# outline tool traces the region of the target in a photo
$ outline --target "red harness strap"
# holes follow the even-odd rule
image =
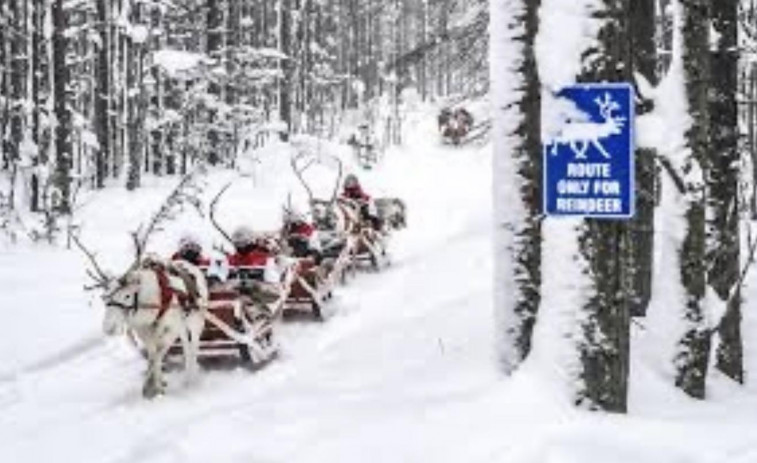
[[[159,313],[157,319],[159,320],[168,309],[175,292],[171,287],[168,275],[166,273],[165,269],[161,268],[155,268],[154,270],[159,284],[160,292],[160,302]]]

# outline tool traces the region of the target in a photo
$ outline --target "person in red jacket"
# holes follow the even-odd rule
[[[345,177],[342,196],[343,197],[357,202],[360,206],[360,210],[363,220],[369,222],[374,230],[381,231],[383,227],[382,222],[379,217],[374,203],[371,197],[362,188],[357,178],[354,174],[350,174]]]
[[[253,267],[264,267],[271,256],[269,250],[262,246],[260,240],[250,228],[242,226],[235,230],[231,238],[236,252],[229,256],[229,264],[234,267],[244,266]]]
[[[350,199],[355,200],[362,204],[367,203],[371,201],[371,197],[363,190],[357,178],[354,174],[348,174],[345,178],[343,189],[343,196]]]
[[[267,307],[272,311],[276,310],[270,304],[280,301],[282,295],[281,276],[275,257],[276,252],[268,241],[262,237],[256,235],[250,228],[242,226],[235,230],[231,237],[236,252],[228,257],[231,274],[230,279],[237,282],[239,291],[251,298],[254,304],[263,307]]]
[[[205,268],[209,267],[210,261],[207,257],[203,256],[203,250],[199,240],[194,235],[187,233],[179,240],[178,250],[172,255],[171,261],[184,260],[198,267]]]
[[[232,235],[232,241],[236,252],[228,257],[228,262],[230,267],[237,270],[243,268],[261,271],[262,281],[272,283],[280,281],[280,276],[275,261],[275,252],[267,244],[265,240],[259,237],[248,227],[242,226],[237,229]]]
[[[310,223],[302,213],[293,208],[286,208],[284,211],[283,221],[284,225],[283,230],[283,235],[292,251],[294,257],[302,258],[305,257],[313,257],[317,264],[320,260],[321,254],[320,244],[316,228]]]

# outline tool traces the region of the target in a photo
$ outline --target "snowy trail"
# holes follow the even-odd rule
[[[488,387],[494,374],[488,354],[490,347],[489,337],[471,339],[462,320],[487,320],[490,264],[488,237],[491,228],[484,215],[470,210],[451,221],[442,204],[471,200],[455,197],[470,179],[455,175],[444,193],[429,189],[428,156],[407,158],[397,168],[409,172],[423,188],[409,192],[408,200],[412,226],[393,242],[393,266],[379,274],[360,274],[337,292],[325,323],[294,322],[281,329],[282,354],[280,360],[254,375],[244,370],[207,372],[198,387],[187,389],[172,383],[170,394],[155,403],[146,403],[138,396],[141,361],[122,340],[87,344],[88,336],[71,348],[19,368],[2,383],[0,427],[12,433],[11,454],[39,461],[63,451],[80,461],[166,461],[180,454],[182,461],[200,461],[200,442],[228,441],[230,454],[264,455],[275,461],[312,461],[313,452],[329,454],[338,449],[344,433],[357,434],[360,440],[374,441],[370,432],[349,429],[356,415],[366,414],[364,421],[382,429],[389,422],[418,421],[417,411],[401,411],[410,400],[431,408],[456,396],[462,399],[475,396],[481,387]],[[440,152],[433,180],[439,180],[439,173],[478,159],[478,179],[487,178],[487,156],[461,152]],[[484,184],[476,194],[483,209],[487,206],[489,188]],[[434,329],[420,329],[431,316],[446,320]],[[261,448],[246,441],[237,451],[233,442],[243,442],[247,434],[254,435]],[[197,435],[183,451],[181,435]],[[455,371],[465,381],[449,382],[449,372]],[[40,435],[45,437],[49,445],[39,446]],[[89,439],[92,434],[105,437],[94,442]],[[378,413],[385,418],[376,420],[368,418]],[[482,371],[483,377],[475,380],[475,373]],[[111,437],[121,435],[116,444]],[[143,442],[144,436],[156,434]]]
[[[698,404],[683,398],[661,380],[641,356],[634,358],[630,417],[587,414],[574,410],[556,387],[546,381],[545,366],[530,362],[509,381],[497,374],[493,346],[491,288],[492,284],[490,150],[435,146],[433,137],[419,137],[409,150],[388,154],[384,165],[363,178],[376,195],[395,195],[407,199],[410,225],[392,241],[393,265],[379,274],[362,273],[337,290],[322,324],[302,320],[285,323],[280,331],[281,357],[255,374],[243,369],[215,369],[204,372],[198,384],[185,388],[179,373],[171,374],[168,395],[149,403],[140,396],[142,361],[125,339],[106,339],[99,333],[99,312],[82,293],[81,258],[73,253],[40,249],[38,259],[50,259],[52,266],[39,269],[20,252],[0,254],[0,276],[14,286],[15,294],[0,294],[0,308],[14,307],[18,321],[0,328],[3,357],[0,374],[0,462],[61,460],[92,463],[171,462],[500,462],[531,463],[664,461],[693,463],[752,462],[757,452],[751,430],[757,422],[757,399],[718,380],[712,381],[714,401]],[[122,234],[124,217],[114,221],[112,208],[94,208],[88,225],[105,236]],[[166,189],[142,192],[127,220],[135,222]],[[104,256],[127,254],[128,239],[99,240]],[[50,307],[32,305],[17,311],[19,300],[58,301]],[[244,210],[250,204],[240,200],[226,205],[228,216]],[[160,243],[169,246],[178,231],[168,230]],[[51,282],[41,287],[37,283],[40,270]],[[224,184],[224,176],[213,179],[214,185]]]

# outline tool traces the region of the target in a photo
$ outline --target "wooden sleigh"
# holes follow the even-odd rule
[[[228,281],[211,283],[209,290],[209,302],[204,329],[200,337],[199,360],[220,359],[235,360],[247,367],[258,368],[266,364],[276,357],[279,348],[275,335],[275,325],[280,318],[289,295],[294,277],[293,269],[287,268],[284,272],[280,283],[275,287],[276,291],[271,290],[267,292],[264,289],[267,284],[262,282],[263,268],[242,267],[234,270]],[[177,344],[172,347],[170,355],[181,355],[181,346]]]
[[[285,311],[310,313],[316,320],[323,321],[322,308],[326,301],[331,298],[335,285],[346,282],[346,273],[351,269],[353,252],[356,246],[356,240],[350,235],[342,237],[324,234],[322,242],[322,261],[317,265],[314,259],[310,258],[299,259],[296,265],[295,275],[292,282],[285,306]]]

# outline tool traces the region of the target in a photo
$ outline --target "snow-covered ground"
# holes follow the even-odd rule
[[[101,308],[93,296],[82,291],[84,261],[78,252],[41,247],[3,249],[0,253],[0,409],[0,462],[70,461],[75,462],[499,462],[527,463],[654,462],[757,462],[757,399],[753,388],[737,389],[715,375],[710,382],[712,398],[702,404],[682,397],[642,355],[633,355],[630,415],[612,416],[576,411],[550,378],[551,366],[531,360],[511,379],[499,375],[494,356],[492,290],[491,149],[440,147],[430,116],[414,130],[405,149],[388,152],[381,167],[360,175],[370,192],[406,198],[409,210],[409,228],[392,240],[393,266],[379,274],[361,274],[338,290],[322,324],[296,320],[281,326],[282,356],[263,370],[254,373],[241,369],[205,371],[198,386],[184,388],[179,373],[171,375],[168,395],[149,402],[140,396],[143,362],[124,339],[106,339],[100,331]],[[83,209],[83,236],[109,269],[125,268],[130,256],[128,232],[148,216],[172,185],[157,181],[134,194],[112,189],[90,199]],[[288,190],[301,202],[303,193],[288,169],[287,147],[273,146],[262,161],[275,175],[266,175],[259,166],[237,181],[220,206],[221,221],[230,227],[247,222],[259,228],[274,228]],[[151,242],[152,249],[166,254],[185,229],[197,230],[209,246],[222,241],[199,215],[190,210]],[[327,195],[335,170],[325,168],[313,173],[316,188]],[[212,172],[205,192],[211,198],[233,175]],[[316,149],[345,154],[343,147],[316,144]],[[757,326],[747,314],[747,328]]]

